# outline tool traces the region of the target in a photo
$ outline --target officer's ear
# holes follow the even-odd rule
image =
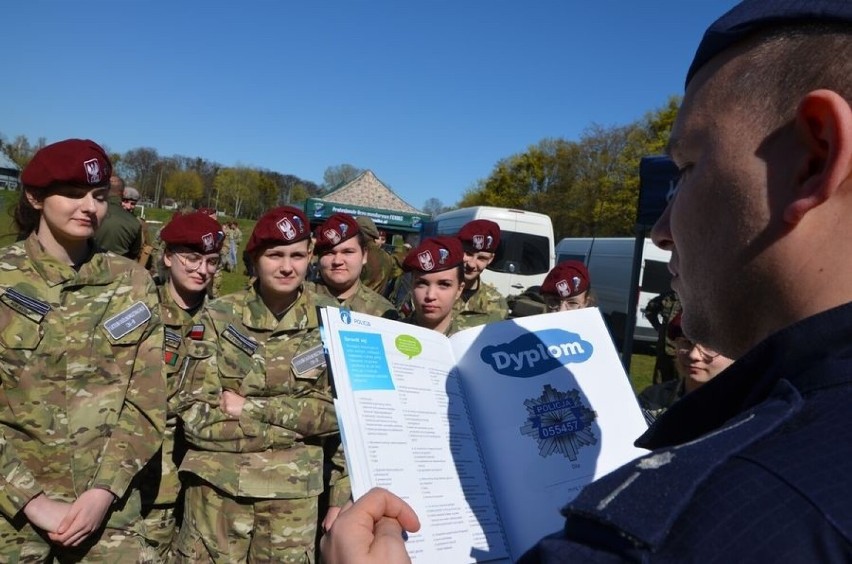
[[[784,219],[788,224],[795,225],[811,210],[824,203],[841,189],[852,190],[852,109],[847,101],[837,92],[823,89],[810,92],[803,97],[797,109],[795,125],[799,140],[802,144],[801,161],[795,179],[794,194],[784,210]]]

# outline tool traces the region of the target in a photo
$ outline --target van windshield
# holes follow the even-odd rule
[[[500,246],[492,263],[487,269],[498,272],[527,275],[543,274],[549,271],[550,250],[548,237],[507,231],[502,231]]]

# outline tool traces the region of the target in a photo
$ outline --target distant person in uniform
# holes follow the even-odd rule
[[[367,238],[367,261],[361,273],[361,282],[371,289],[385,296],[389,282],[395,277],[395,262],[391,255],[380,246],[377,242],[379,238],[379,231],[371,218],[366,216],[357,216],[356,220],[360,227],[361,231]]]
[[[138,260],[142,249],[142,225],[132,212],[127,210],[123,204],[124,182],[120,177],[113,175],[109,181],[108,206],[106,216],[97,229],[94,240],[100,248],[104,249],[133,260]]]
[[[160,237],[164,244],[163,263],[164,279],[158,287],[160,302],[159,311],[165,330],[163,365],[168,391],[168,411],[163,445],[158,455],[150,461],[141,480],[143,513],[149,538],[156,540],[158,554],[165,563],[172,557],[171,547],[176,528],[179,522],[182,499],[178,471],[186,446],[178,416],[179,412],[189,405],[193,386],[191,379],[198,359],[204,356],[199,351],[203,333],[199,318],[207,297],[207,290],[219,265],[223,236],[221,225],[205,214],[194,212],[186,214],[176,214],[161,230]]]
[[[547,275],[540,288],[540,293],[549,312],[566,311],[596,306],[596,300],[591,290],[591,280],[586,266],[580,261],[569,260],[558,263]]]
[[[455,305],[454,315],[465,318],[464,322],[465,326],[471,327],[505,319],[509,313],[506,299],[494,286],[482,280],[481,276],[483,272],[493,261],[500,242],[500,226],[491,220],[477,219],[464,224],[458,235],[464,250],[464,267],[465,287],[460,298]]]
[[[246,246],[258,278],[251,287],[208,302],[201,316],[204,345],[213,349],[198,362],[190,407],[181,412],[189,448],[179,469],[186,484],[183,522],[175,544],[178,562],[311,562],[316,548],[316,535],[320,521],[328,526],[350,495],[342,448],[329,452],[325,444],[340,438],[319,330],[317,306],[336,305],[337,301],[317,294],[304,282],[312,252],[308,219],[300,209],[284,206],[267,211],[257,222]],[[331,507],[325,515],[319,515],[319,498],[326,490]]]
[[[315,249],[318,260],[319,279],[316,283],[316,291],[320,294],[336,299],[340,305],[353,311],[394,319],[398,318],[398,313],[392,304],[385,298],[365,285],[360,280],[360,274],[367,260],[367,237],[361,232],[360,227],[354,217],[345,213],[335,213],[315,229]]]
[[[680,313],[681,307],[675,291],[669,291],[656,296],[648,302],[643,312],[645,317],[658,333],[656,349],[653,383],[657,384],[678,379],[678,374],[676,370],[676,350],[673,340],[668,337],[668,325],[675,316]]]
[[[122,207],[129,213],[136,217],[141,225],[141,246],[137,262],[147,269],[152,267],[154,249],[154,245],[151,239],[146,221],[141,217],[136,215],[135,211],[141,196],[137,189],[126,185],[122,194]]]
[[[737,361],[666,411],[636,443],[652,452],[589,484],[563,510],[565,526],[543,539],[518,562],[848,562],[852,557],[852,409],[852,255],[849,251],[852,208],[852,3],[847,0],[744,0],[722,16],[706,30],[686,77],[686,91],[666,148],[680,174],[675,195],[651,232],[655,244],[671,251],[672,286],[683,304],[682,327],[686,337]],[[323,557],[327,564],[407,561],[402,529],[416,530],[418,520],[406,503],[384,490],[375,489],[341,514],[324,540]]]
[[[709,381],[733,363],[733,360],[709,348],[688,339],[683,333],[681,325],[681,315],[679,312],[667,325],[667,337],[674,345],[676,357],[675,365],[677,372],[677,378],[647,387],[637,396],[644,415],[649,424],[656,420],[660,415],[685,395],[694,391]]]
[[[426,239],[408,253],[403,264],[405,271],[411,275],[413,306],[413,311],[405,320],[406,322],[431,329],[448,336],[466,327],[463,319],[456,318],[453,313],[454,306],[464,288],[464,252],[458,238],[454,236],[439,236]]]
[[[22,172],[23,191],[15,210],[14,222],[26,239],[0,249],[0,404],[0,479],[0,562],[150,562],[156,558],[140,513],[139,472],[160,448],[165,424],[166,390],[162,369],[163,327],[158,316],[156,287],[147,272],[133,261],[101,250],[92,242],[95,231],[107,212],[107,189],[112,165],[103,149],[91,140],[70,139],[42,147]]]

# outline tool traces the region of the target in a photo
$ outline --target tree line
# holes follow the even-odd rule
[[[433,215],[458,207],[485,205],[514,208],[544,213],[552,217],[556,238],[579,236],[628,236],[634,233],[639,189],[639,162],[642,157],[663,153],[680,103],[679,97],[671,97],[664,106],[648,113],[641,119],[624,126],[603,127],[595,124],[585,130],[579,140],[543,139],[523,152],[501,159],[488,176],[466,191],[455,205],[448,207],[436,198],[427,199],[422,210]],[[139,191],[143,199],[161,207],[168,199],[184,205],[214,207],[232,217],[256,218],[266,210],[282,203],[300,202],[310,197],[319,197],[353,179],[366,170],[349,164],[327,167],[322,185],[288,174],[239,165],[227,167],[200,157],[172,156],[163,158],[154,148],[142,147],[115,154],[104,145],[113,162],[116,172]],[[22,169],[47,140],[40,137],[34,145],[21,135],[8,142],[0,132],[0,148]]]

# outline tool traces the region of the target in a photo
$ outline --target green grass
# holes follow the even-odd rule
[[[630,375],[630,381],[635,393],[638,393],[648,386],[652,384],[655,361],[655,355],[645,352],[635,353],[631,358]]]

